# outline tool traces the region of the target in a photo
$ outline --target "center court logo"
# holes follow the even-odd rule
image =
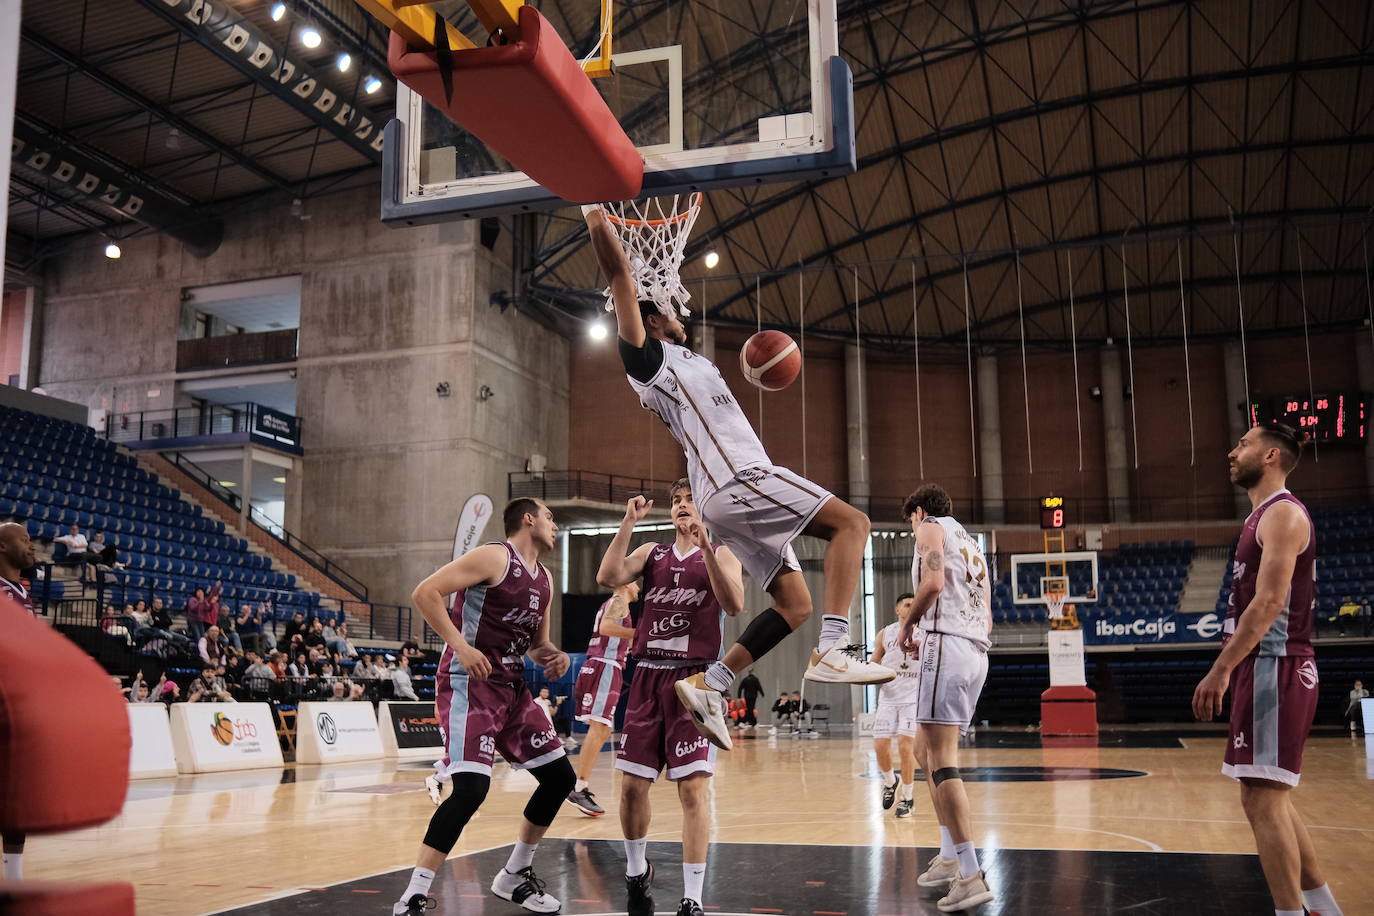
[[[317,715],[316,722],[317,732],[326,745],[334,745],[338,737],[338,729],[334,720],[330,714],[322,712]]]
[[[1194,631],[1200,639],[1209,640],[1214,638],[1221,633],[1223,626],[1219,617],[1214,613],[1207,613],[1199,618],[1196,622],[1187,625],[1187,629]]]

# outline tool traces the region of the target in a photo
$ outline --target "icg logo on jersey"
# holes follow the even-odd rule
[[[682,613],[674,613],[670,615],[654,620],[649,627],[649,635],[653,638],[658,639],[677,635],[689,630],[691,621],[689,617]]]

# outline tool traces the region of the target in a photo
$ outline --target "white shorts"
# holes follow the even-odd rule
[[[744,569],[765,591],[779,573],[785,570],[801,570],[791,542],[802,533],[832,494],[823,488],[781,467],[771,466],[743,470],[714,493],[699,510],[708,527],[739,559]]]
[[[881,739],[902,736],[914,737],[916,730],[916,703],[900,704],[884,704],[880,700],[874,722],[873,737]]]
[[[922,646],[916,717],[918,723],[966,726],[972,721],[988,670],[987,653],[970,639],[947,634],[927,632]]]

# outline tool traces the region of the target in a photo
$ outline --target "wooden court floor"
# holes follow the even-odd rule
[[[108,825],[68,835],[30,838],[25,875],[34,879],[127,880],[136,884],[139,914],[165,916],[215,912],[409,867],[432,810],[421,783],[428,770],[421,764],[370,763],[141,780],[132,784],[124,812]],[[1218,773],[1224,738],[1181,735],[1156,741],[1166,747],[1059,748],[984,746],[966,750],[963,762],[993,780],[967,783],[980,850],[1105,850],[1132,853],[1253,854],[1253,841],[1241,813],[1235,784]],[[803,740],[760,734],[719,757],[713,800],[716,825],[713,867],[725,868],[733,844],[871,848],[935,847],[939,836],[923,786],[918,783],[916,816],[902,822],[881,809],[870,740],[845,737]],[[1302,787],[1294,794],[1346,913],[1374,913],[1374,766],[1367,764],[1362,743],[1335,737],[1310,740]],[[465,834],[454,856],[508,845],[533,782],[530,777],[499,766],[486,804]],[[549,831],[550,839],[619,840],[611,755],[604,750],[591,783],[610,813],[594,820],[567,806]],[[655,788],[651,841],[676,841],[680,820],[671,786]],[[391,898],[378,891],[357,891],[343,912],[388,913]],[[613,868],[605,886],[619,888],[613,846],[601,846]],[[730,911],[729,892],[716,889],[715,909]],[[676,854],[664,861],[663,873],[676,883]],[[600,909],[567,904],[564,913],[605,912]],[[933,906],[912,904],[900,913],[933,912]],[[1097,770],[1137,772],[1108,774],[1119,778],[1085,778]],[[996,733],[983,731],[978,743],[997,744]],[[1039,781],[1037,768],[1050,768],[1054,781]],[[812,913],[778,904],[779,913]],[[461,878],[441,874],[437,887]]]

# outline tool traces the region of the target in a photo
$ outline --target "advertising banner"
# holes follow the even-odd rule
[[[283,759],[270,707],[264,703],[182,703],[171,706],[171,727],[177,765],[181,774],[281,766]]]
[[[310,702],[300,704],[297,719],[297,734],[296,738],[297,762],[304,764],[318,764],[382,758],[383,752],[376,715],[371,704],[367,702]]]
[[[385,756],[403,759],[433,759],[443,754],[443,741],[434,702],[382,702],[379,707],[379,727]]]
[[[257,404],[255,408],[253,433],[277,443],[293,446],[300,446],[299,421],[297,417]]]
[[[130,779],[176,776],[178,771],[167,707],[160,703],[127,703],[131,740],[129,771]]]
[[[1048,634],[1050,686],[1085,686],[1084,647],[1083,629],[1074,630],[1051,630]]]
[[[1213,612],[1197,615],[1171,612],[1163,614],[1135,614],[1109,615],[1095,609],[1085,610],[1080,606],[1079,613],[1086,644],[1092,645],[1182,643],[1212,642],[1220,640],[1225,618]]]

